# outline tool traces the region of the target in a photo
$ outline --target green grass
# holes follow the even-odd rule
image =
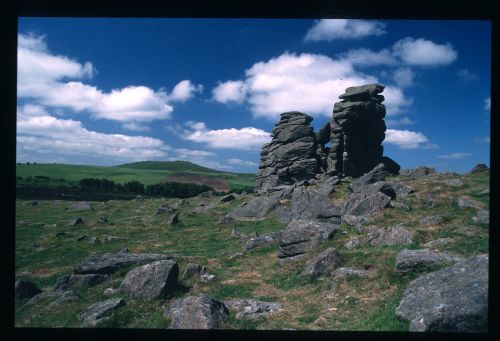
[[[40,184],[52,186],[69,185],[76,185],[78,181],[84,178],[105,178],[113,181],[117,183],[122,183],[133,181],[138,181],[146,185],[155,184],[167,176],[176,173],[183,172],[183,174],[193,175],[212,176],[224,179],[233,188],[253,186],[255,177],[253,174],[221,172],[213,170],[193,164],[185,162],[178,161],[171,163],[170,167],[163,165],[168,163],[155,162],[130,164],[133,167],[127,168],[128,164],[113,167],[80,165],[58,164],[16,164],[16,176],[23,179],[17,179],[18,183]],[[50,179],[36,178],[40,176],[49,178]],[[31,181],[27,181],[27,177],[31,177]],[[147,166],[160,168],[149,168]],[[185,165],[186,169],[182,169]]]

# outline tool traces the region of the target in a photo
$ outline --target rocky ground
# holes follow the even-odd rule
[[[20,327],[230,328],[245,329],[277,329],[422,331],[433,330],[484,331],[488,270],[489,220],[489,170],[481,170],[467,175],[433,173],[431,169],[420,168],[403,172],[398,176],[382,176],[377,169],[358,179],[324,177],[260,194],[232,195],[224,198],[209,195],[188,199],[165,199],[77,203],[53,200],[16,202],[16,287],[15,324]]]

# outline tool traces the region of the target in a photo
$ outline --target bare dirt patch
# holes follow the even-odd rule
[[[213,187],[217,191],[229,191],[230,187],[228,183],[224,180],[219,178],[214,177],[197,175],[187,174],[173,174],[166,177],[159,182],[164,183],[168,182],[181,183],[192,183],[202,185],[207,185]]]

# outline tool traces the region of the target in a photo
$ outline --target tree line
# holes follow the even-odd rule
[[[155,196],[186,198],[195,196],[203,192],[214,191],[214,190],[211,186],[188,183],[159,183],[145,186],[144,184],[138,181],[132,181],[121,184],[108,179],[86,178],[79,181],[78,186],[84,190],[119,193],[143,194]]]

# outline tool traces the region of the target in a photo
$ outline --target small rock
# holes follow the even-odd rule
[[[410,207],[406,205],[399,202],[393,201],[391,201],[389,205],[390,207],[404,209],[402,210],[410,211],[411,209]]]
[[[101,240],[96,237],[92,237],[90,241],[92,244],[96,244],[97,245],[101,244]]]
[[[477,223],[483,223],[488,224],[489,222],[489,211],[487,210],[479,210],[476,215],[476,216],[473,217],[472,220]]]
[[[467,236],[471,236],[478,235],[483,233],[480,229],[472,227],[461,227],[454,230],[452,231],[455,232],[455,233]]]
[[[165,315],[171,320],[170,329],[214,329],[220,326],[223,321],[228,317],[229,312],[224,303],[205,295],[200,295],[196,296],[189,296],[175,301],[165,310]]]
[[[434,240],[428,242],[423,245],[424,246],[428,248],[434,248],[454,242],[454,239],[446,237],[447,238],[441,238]]]
[[[79,242],[84,240],[88,237],[85,235],[80,235],[82,236],[78,236],[76,239],[77,242]]]
[[[373,246],[384,245],[407,244],[412,243],[412,233],[401,225],[397,225],[391,227],[379,229],[375,229],[371,231],[367,234],[367,240],[369,244]]]
[[[479,195],[483,195],[490,194],[490,188],[488,187],[486,188],[477,194]]]
[[[173,292],[177,285],[178,275],[178,266],[176,262],[172,260],[160,260],[136,268],[128,272],[120,286],[123,291],[129,294],[133,297],[139,297],[147,300],[151,300],[163,297]]]
[[[53,288],[54,291],[64,291],[68,290],[68,283],[70,276],[71,275],[64,275],[57,278]]]
[[[358,247],[360,245],[360,241],[359,238],[356,237],[351,239],[345,243],[345,247],[348,249],[352,249]]]
[[[106,288],[103,293],[106,296],[111,296],[121,291],[118,289],[110,288]]]
[[[449,180],[444,180],[443,183],[448,186],[453,187],[458,187],[463,185],[463,182],[459,179],[447,179]]]
[[[231,232],[231,237],[245,237],[245,236],[240,230],[236,229],[233,228]]]
[[[44,228],[56,228],[57,226],[57,224],[53,223],[55,224],[46,224],[45,223]]]
[[[218,222],[218,224],[231,224],[235,222],[235,219],[233,217],[229,216],[225,216],[221,218]]]
[[[186,266],[185,270],[181,278],[184,280],[187,280],[193,277],[200,276],[206,273],[207,271],[206,267],[196,263],[188,263]]]
[[[439,225],[443,223],[444,221],[443,217],[440,215],[434,215],[432,216],[427,216],[420,219],[420,225],[423,226],[427,227]]]
[[[233,193],[229,194],[223,197],[218,201],[221,203],[228,202],[236,199],[236,197]]]
[[[108,276],[100,274],[87,274],[83,275],[77,274],[72,274],[68,279],[67,284],[67,288],[71,290],[78,291],[82,289],[85,289],[96,286],[106,280]]]
[[[373,278],[376,274],[374,270],[357,268],[351,267],[343,267],[336,269],[332,274],[332,275],[334,279],[339,279],[348,276],[353,276],[366,277]]]
[[[474,200],[471,199],[464,196],[460,196],[458,199],[458,204],[459,208],[465,208],[469,207],[478,209],[482,207],[482,203],[478,201]]]
[[[79,217],[75,219],[70,222],[70,225],[73,226],[84,224],[84,220],[80,217]]]
[[[228,260],[233,260],[235,259],[243,256],[243,253],[239,252],[238,252],[236,253],[235,253],[228,258]]]
[[[75,202],[70,205],[67,210],[70,211],[84,211],[93,210],[93,208],[89,203],[81,201],[77,201],[79,202]]]
[[[282,233],[281,231],[276,231],[278,232],[274,232],[266,234],[262,236],[259,236],[251,238],[246,242],[244,247],[245,251],[248,251],[255,248],[278,242],[281,237]]]
[[[228,308],[237,311],[236,318],[239,320],[244,319],[248,319],[252,320],[260,318],[267,317],[272,314],[283,310],[281,305],[279,303],[258,301],[254,299],[233,299],[224,302]]]
[[[99,221],[103,223],[108,223],[108,219],[106,217],[102,216],[100,218],[99,216]]]
[[[15,282],[15,294],[16,298],[22,299],[27,298],[31,298],[41,293],[42,291],[36,284],[30,281],[22,279],[20,279]]]
[[[210,282],[214,280],[215,279],[215,275],[209,274],[204,274],[200,276],[201,281],[204,282]]]
[[[157,208],[156,213],[157,215],[161,214],[170,213],[174,211],[175,210],[172,206],[165,204]]]
[[[170,226],[175,225],[179,223],[179,212],[177,212],[170,216],[166,223]]]
[[[34,201],[30,203],[31,207],[32,205],[33,207],[38,205],[38,202],[36,201]]]
[[[84,326],[94,327],[98,326],[109,319],[121,306],[125,305],[124,299],[120,298],[112,299],[96,303],[90,306],[83,312],[79,314],[79,319]]]
[[[347,214],[342,216],[342,220],[348,224],[352,226],[359,227],[364,223],[366,222],[370,222],[373,220],[372,219],[366,216],[361,216],[349,215]]]
[[[305,276],[315,277],[332,274],[335,269],[339,267],[340,263],[340,255],[335,247],[330,247],[322,252],[316,257],[308,262],[305,267],[301,274]]]
[[[59,232],[54,235],[57,237],[63,236],[68,234],[69,233],[62,231],[64,232]]]

